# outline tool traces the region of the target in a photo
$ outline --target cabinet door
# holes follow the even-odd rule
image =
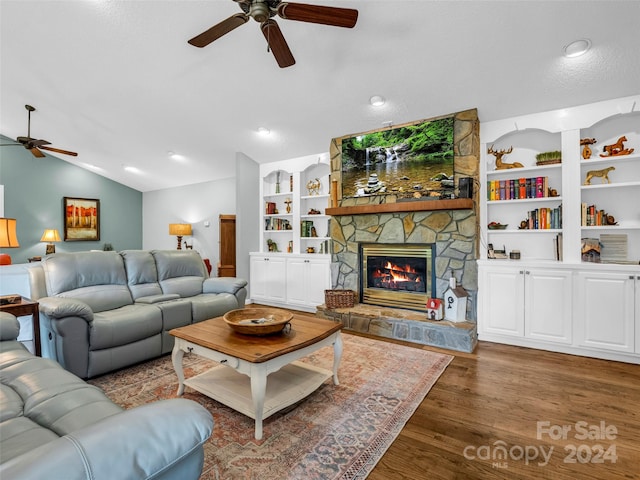
[[[295,305],[300,305],[314,307],[324,303],[324,290],[330,288],[330,269],[328,260],[303,258],[287,258],[287,303]]]
[[[579,272],[577,276],[577,287],[575,291],[575,316],[574,322],[579,345],[625,352],[634,352],[634,334],[635,284],[634,275],[630,273],[596,272]]]
[[[306,301],[306,264],[304,258],[289,258],[286,265],[287,273],[287,303],[294,305],[305,305]]]
[[[530,338],[548,341],[570,344],[572,340],[571,332],[572,310],[572,276],[571,272],[560,270],[547,270],[525,269],[525,335]]]
[[[307,265],[307,269],[306,276],[308,285],[306,298],[307,304],[314,307],[324,303],[324,289],[331,289],[330,274],[330,264],[328,260],[321,260],[311,259]]]
[[[250,263],[250,292],[251,298],[284,301],[285,297],[286,279],[285,262],[283,258],[263,256],[252,256]]]
[[[267,265],[266,258],[261,256],[259,257],[253,255],[250,259],[250,280],[249,284],[250,296],[253,299],[265,298],[267,294],[266,291],[267,281],[266,277]]]
[[[479,325],[481,330],[486,333],[515,336],[524,336],[524,307],[523,290],[524,273],[522,268],[500,267],[488,267],[482,271],[480,276],[479,293],[482,303],[480,311]]]

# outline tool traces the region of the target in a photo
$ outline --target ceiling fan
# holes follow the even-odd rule
[[[191,45],[202,48],[247,22],[251,17],[261,25],[261,29],[278,64],[282,69],[295,64],[295,60],[277,23],[272,17],[277,16],[283,19],[349,28],[355,27],[359,11],[353,9],[284,2],[280,0],[232,0],[238,3],[243,12],[233,15],[193,38],[187,42]]]
[[[30,119],[31,113],[37,109],[30,105],[24,105],[28,112],[28,132],[26,137],[17,137],[17,144],[14,143],[10,144],[2,144],[1,146],[15,146],[22,145],[36,157],[41,158],[46,156],[41,150],[45,150],[67,155],[76,156],[79,154],[78,153],[46,146],[52,144],[45,140],[40,140],[32,138],[30,134]]]

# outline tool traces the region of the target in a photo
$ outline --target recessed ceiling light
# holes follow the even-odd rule
[[[264,127],[258,127],[257,131],[260,135],[264,136],[268,136],[270,134],[270,130],[268,128]]]
[[[141,173],[141,172],[138,168],[131,166],[123,166],[123,169],[126,171],[133,173]]]
[[[375,107],[379,107],[385,104],[385,98],[379,95],[375,95],[370,98],[370,104]]]
[[[180,161],[185,159],[185,157],[172,151],[168,151],[170,152],[167,152],[168,156],[173,160]]]
[[[577,57],[582,55],[586,53],[590,49],[591,45],[591,41],[588,39],[581,39],[573,42],[563,47],[564,56],[571,58]]]

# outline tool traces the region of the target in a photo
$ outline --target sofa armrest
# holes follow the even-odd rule
[[[0,341],[6,341],[15,340],[19,337],[20,324],[15,316],[6,312],[0,312]]]
[[[164,474],[173,469],[181,473],[176,478],[196,480],[201,473],[203,459],[202,446],[212,433],[213,419],[210,413],[194,401],[183,399],[172,399],[152,403],[110,416],[94,424],[29,451],[0,465],[0,478],[38,479],[43,478],[63,478],[67,480],[129,480],[138,480],[154,478],[164,478]],[[179,464],[184,461],[185,467]]]
[[[88,322],[92,322],[94,318],[93,312],[89,305],[82,301],[77,299],[60,297],[43,297],[38,300],[40,311],[50,318],[54,319],[63,318],[71,316],[76,316],[82,318]]]
[[[203,287],[203,293],[229,293],[235,295],[236,293],[247,285],[247,281],[241,278],[229,277],[211,277],[204,280]]]

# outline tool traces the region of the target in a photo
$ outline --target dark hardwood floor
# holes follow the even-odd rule
[[[462,353],[376,337],[368,337],[452,355],[455,357],[366,480],[510,479],[597,480],[640,479],[640,366],[636,365],[485,342],[481,342],[473,353]],[[344,330],[345,334],[358,334]]]
[[[640,479],[640,366],[485,342],[481,342],[473,355],[421,347],[417,347],[452,354],[455,358],[431,390],[400,434],[369,476],[369,480],[482,479]]]

